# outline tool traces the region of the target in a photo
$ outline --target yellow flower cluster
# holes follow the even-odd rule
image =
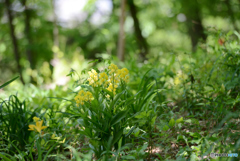
[[[108,67],[110,70],[109,74],[111,74],[116,73],[118,69],[117,65],[113,64],[112,64]]]
[[[116,94],[116,88],[119,86],[116,84],[113,85],[111,82],[108,87],[109,88],[105,88],[111,92],[114,92],[112,93]]]
[[[99,84],[104,86],[105,88],[108,84],[107,79],[108,81],[108,75],[104,72],[100,73],[99,80],[100,78],[100,80]]]
[[[187,79],[187,75],[183,73],[178,73],[176,77],[174,79],[174,84],[177,85],[178,85],[182,83]]]
[[[114,93],[114,94],[116,93],[116,89],[118,86],[121,80],[127,83],[129,79],[129,75],[128,77],[129,71],[126,69],[128,68],[118,69],[117,65],[113,64],[112,64],[108,66],[109,71],[107,76],[107,73],[103,72],[98,75],[98,74],[93,68],[92,70],[88,72],[89,76],[88,80],[89,84],[90,85],[94,87],[99,87],[97,86],[101,85],[108,90]],[[85,96],[80,94],[75,99],[78,103],[83,104]]]
[[[45,129],[46,128],[48,127],[46,126],[42,126],[43,122],[43,120],[39,120],[41,119],[37,117],[33,117],[33,119],[36,124],[37,125],[29,125],[29,129],[27,130],[34,131],[35,130],[41,134],[41,130]]]
[[[121,79],[127,83],[129,80],[129,74],[128,76],[129,72],[127,68],[123,68],[118,70],[118,74],[120,78]]]
[[[111,75],[109,80],[108,81],[109,85],[107,89],[108,90],[114,93],[115,95],[116,91],[116,87],[117,88],[120,81],[121,80],[125,81],[127,83],[129,78],[128,73],[130,72],[126,69],[128,68],[118,69],[118,67],[116,65],[112,64],[108,67],[110,70],[109,74]]]
[[[88,91],[86,92],[82,90],[80,90],[77,96],[74,98],[77,104],[79,104],[83,105],[84,103],[84,102],[93,100],[94,99],[92,93]]]
[[[93,85],[94,87],[98,86],[98,81],[97,83],[98,79],[98,74],[93,68],[92,70],[88,72],[89,76],[90,76],[87,80],[89,81],[89,85]]]

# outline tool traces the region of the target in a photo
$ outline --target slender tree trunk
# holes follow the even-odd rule
[[[25,21],[25,34],[27,42],[26,51],[26,55],[28,60],[30,64],[30,67],[32,70],[35,69],[35,64],[33,58],[33,53],[31,48],[32,46],[31,29],[30,20],[31,22],[31,11],[28,7],[27,4],[27,0],[22,0],[22,5],[24,6],[25,10],[24,9]],[[36,83],[33,78],[34,77],[30,76],[31,80],[31,83]]]
[[[57,22],[58,22],[56,13],[55,12],[55,0],[50,1],[52,2],[53,19],[53,44],[55,48],[56,46],[59,50],[59,32]],[[55,50],[53,54],[53,59],[52,59],[50,64],[51,64],[50,68],[51,70],[52,73],[54,69],[52,68],[57,65],[59,61],[59,59],[57,55],[58,54]]]
[[[11,10],[11,4],[10,0],[5,0],[5,3],[7,11],[8,18],[9,20],[10,32],[13,45],[14,53],[17,64],[18,71],[20,76],[20,79],[23,84],[25,84],[25,83],[22,76],[22,67],[20,63],[20,57],[21,59],[20,53],[18,49],[17,39],[15,33],[15,28],[13,24],[13,16]]]
[[[58,19],[57,21],[57,16],[55,12],[55,2],[56,1],[52,0],[53,11],[54,19],[53,23],[54,27],[53,32],[53,38],[54,46],[59,47],[59,36],[58,38],[59,32],[57,23]]]
[[[35,66],[33,60],[33,54],[31,48],[32,44],[31,33],[31,27],[30,23],[31,19],[31,13],[30,15],[31,10],[28,7],[26,3],[27,0],[23,0],[23,5],[25,8],[24,12],[25,16],[25,33],[28,45],[27,43],[27,46],[26,53],[28,60],[30,64],[30,68],[33,69],[35,69]]]
[[[197,48],[197,46],[199,39],[203,39],[205,41],[207,37],[204,32],[204,28],[202,22],[202,20],[200,16],[200,10],[199,3],[196,1],[198,0],[186,0],[182,2],[183,13],[184,12],[187,18],[186,24],[188,29],[188,32],[191,38],[192,47],[192,51],[195,52]]]
[[[120,24],[119,36],[118,45],[118,56],[119,60],[124,61],[124,57],[125,45],[125,37],[124,28],[125,16],[125,12],[126,0],[121,0],[121,14],[119,19],[120,21],[119,20]]]
[[[228,13],[230,17],[233,24],[235,30],[238,31],[238,26],[237,28],[236,21],[234,15],[234,13],[231,6],[230,1],[231,0],[226,0],[225,3],[228,9]]]
[[[134,26],[136,38],[137,42],[141,52],[140,53],[141,57],[144,59],[146,59],[146,56],[148,52],[148,45],[146,40],[143,36],[141,30],[139,21],[137,15],[137,8],[135,4],[134,5],[134,0],[127,0],[129,6],[130,12],[134,22]]]

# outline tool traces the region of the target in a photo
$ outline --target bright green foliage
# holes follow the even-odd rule
[[[16,146],[21,150],[23,150],[28,142],[28,140],[30,136],[30,131],[28,131],[28,126],[31,121],[37,110],[33,110],[29,107],[29,103],[26,101],[20,101],[16,95],[11,95],[8,100],[2,100],[0,104],[0,117],[2,134],[1,135],[1,139],[3,139],[3,143],[1,143],[6,145],[10,143],[15,145]],[[11,148],[12,151],[16,151],[16,150],[12,145]]]
[[[81,103],[72,110],[71,115],[77,119],[79,123],[80,129],[80,133],[88,137],[90,143],[89,145],[94,152],[97,158],[101,158],[103,156],[109,156],[112,149],[119,150],[119,148],[127,143],[127,138],[133,131],[134,127],[131,128],[128,133],[125,134],[124,131],[128,126],[132,124],[132,118],[136,113],[141,112],[135,118],[143,121],[142,117],[150,118],[150,114],[152,115],[151,109],[147,114],[146,111],[140,112],[141,110],[146,110],[149,108],[147,106],[153,98],[153,93],[147,92],[141,94],[145,97],[141,104],[136,104],[136,102],[139,102],[141,98],[138,94],[134,95],[129,92],[127,87],[128,77],[128,72],[127,68],[119,69],[116,65],[112,64],[108,67],[106,74],[105,72],[98,74],[94,69],[89,72],[89,77],[84,85],[81,85],[81,90],[79,91],[83,94],[85,89],[92,94],[93,98]],[[153,125],[155,121],[156,117],[153,118],[151,117],[150,123]],[[144,122],[140,123],[141,126],[145,124],[147,120]],[[79,98],[79,94],[75,97]],[[139,93],[144,92],[141,90]],[[78,99],[77,100],[76,100],[78,105]],[[136,107],[139,105],[141,107]]]
[[[82,72],[79,77],[72,68],[69,75],[74,78],[78,76],[74,90],[65,90],[64,87],[72,87],[71,84],[49,90],[42,89],[36,86],[28,85],[24,88],[18,85],[16,81],[3,88],[6,96],[13,86],[19,90],[18,97],[12,96],[7,100],[1,101],[1,124],[3,129],[0,138],[1,145],[0,158],[6,160],[116,160],[211,160],[209,155],[213,152],[224,153],[239,153],[240,148],[239,129],[239,91],[240,87],[239,80],[239,43],[239,34],[235,32],[225,33],[211,29],[208,42],[201,44],[195,54],[184,54],[180,52],[153,57],[143,63],[138,63],[134,57],[129,62],[119,63],[126,68],[119,69],[116,65],[109,63],[105,67],[102,62],[96,64],[97,68],[92,69],[88,72]],[[27,98],[29,102],[21,102],[18,98]],[[21,141],[14,133],[21,135],[25,142]],[[37,132],[28,131],[28,125]],[[45,125],[48,128],[42,129]]]

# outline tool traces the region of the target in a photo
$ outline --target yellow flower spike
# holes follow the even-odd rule
[[[33,118],[34,122],[36,122],[40,120],[41,119],[35,116]]]
[[[54,133],[51,137],[51,139],[55,139],[53,140],[57,139],[56,140],[62,139],[60,137],[56,137],[56,135]]]
[[[98,79],[98,78],[99,77],[95,76],[93,77],[96,82]]]
[[[80,104],[83,105],[85,101],[90,101],[94,99],[94,98],[91,92],[88,91],[86,92],[82,90],[81,91],[80,90],[78,94],[75,98],[75,100],[78,105]]]
[[[42,134],[41,131],[42,130],[48,127],[46,126],[42,126],[43,120],[39,121],[38,122],[37,120],[36,125],[29,125],[29,129],[27,129],[31,131],[35,130],[41,134]]]
[[[59,141],[59,143],[65,143],[66,138],[64,138],[63,141]]]
[[[103,73],[100,73],[99,79],[100,79],[99,85],[103,85],[105,81],[106,82],[108,79],[108,77],[106,73],[105,72],[101,72]]]
[[[55,134],[52,134],[51,139],[55,139]]]
[[[112,64],[108,67],[110,70],[109,74],[112,74],[118,70],[118,69],[117,65],[113,64]]]

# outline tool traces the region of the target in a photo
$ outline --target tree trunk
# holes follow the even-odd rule
[[[230,17],[233,24],[235,30],[238,31],[238,26],[237,28],[236,21],[234,15],[234,13],[231,6],[230,1],[231,0],[226,0],[225,2],[228,9],[228,13]]]
[[[7,8],[7,14],[9,21],[10,32],[13,45],[14,53],[17,65],[18,70],[20,77],[20,79],[23,84],[25,84],[25,83],[22,76],[22,67],[20,63],[20,58],[21,58],[18,48],[17,39],[15,33],[15,26],[13,24],[13,17],[10,7],[11,7],[11,3],[10,0],[5,0],[6,10]]]
[[[55,10],[56,6],[55,8],[55,0],[51,0],[52,4],[53,20],[53,43],[54,47],[58,48],[59,50],[59,31],[57,23],[58,21],[57,16]],[[59,62],[58,54],[57,51],[52,51],[54,52],[53,54],[53,58],[50,63],[50,68],[52,73],[53,73],[54,67],[55,65],[56,67]]]
[[[134,22],[134,26],[136,38],[138,45],[140,49],[140,54],[143,59],[146,59],[146,56],[148,52],[148,45],[146,40],[143,36],[141,31],[139,21],[137,15],[137,8],[135,4],[134,5],[134,0],[127,0],[129,6],[130,12]]]
[[[59,36],[58,38],[59,32],[57,24],[57,16],[55,12],[55,4],[54,0],[52,0],[53,14],[54,21],[53,22],[54,27],[53,32],[53,38],[54,46],[59,47]]]
[[[207,37],[204,32],[204,28],[202,24],[202,20],[200,16],[200,11],[199,2],[198,4],[197,0],[184,0],[182,4],[183,11],[185,14],[187,18],[187,22],[186,23],[188,30],[188,32],[191,38],[192,47],[192,51],[195,52],[197,48],[197,46],[199,39],[203,39],[205,41]]]
[[[31,10],[28,7],[26,3],[26,0],[23,0],[23,5],[25,8],[24,12],[25,16],[25,33],[28,45],[27,43],[27,46],[26,53],[28,60],[30,64],[30,68],[33,69],[35,69],[35,66],[33,60],[33,54],[31,48],[32,44],[31,35],[31,27],[30,23],[31,19],[31,12],[30,14]]]
[[[124,61],[124,57],[125,43],[125,37],[124,28],[125,16],[125,12],[126,0],[121,0],[121,14],[119,19],[120,21],[119,20],[120,24],[119,36],[118,45],[118,56],[119,60]]]

